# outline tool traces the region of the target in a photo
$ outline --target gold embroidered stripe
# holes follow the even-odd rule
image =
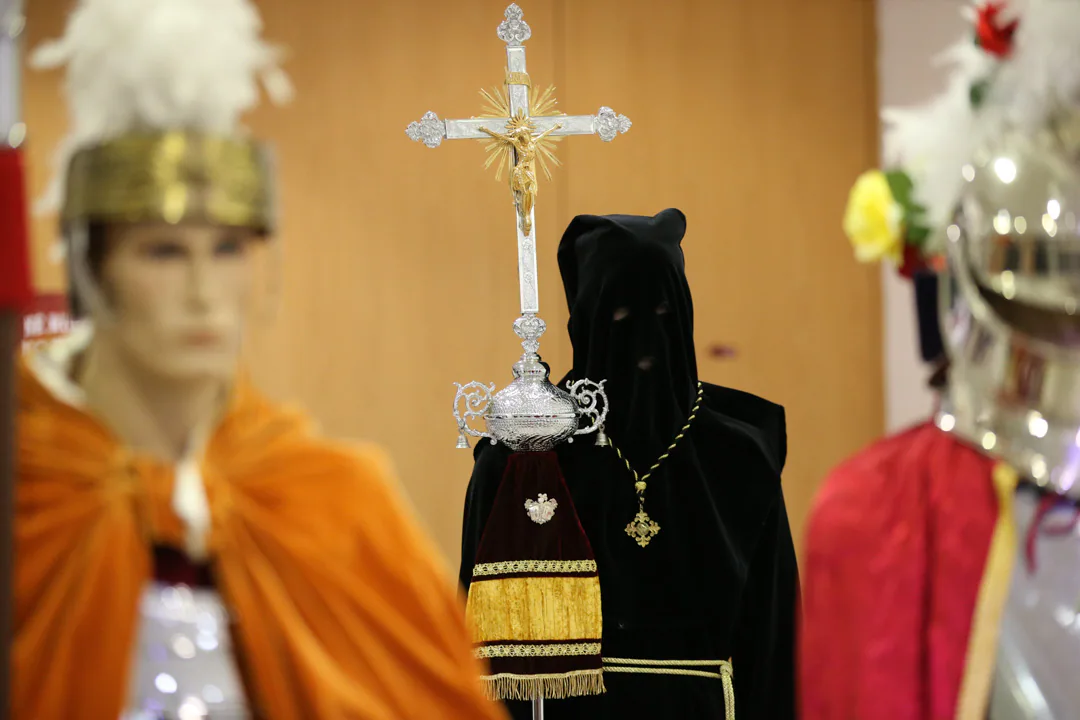
[[[547,657],[593,655],[598,655],[601,651],[601,643],[595,642],[593,643],[568,643],[546,644],[510,645],[497,645],[483,646],[475,649],[476,658],[530,657]]]
[[[602,614],[599,579],[595,576],[587,577],[550,576],[546,577],[518,577],[474,581],[470,587],[466,613],[473,628],[473,641],[479,644],[501,641],[551,641],[592,639],[602,637]]]
[[[473,569],[473,577],[479,577],[495,575],[541,573],[576,573],[597,572],[596,560],[520,560],[489,563],[475,565]]]

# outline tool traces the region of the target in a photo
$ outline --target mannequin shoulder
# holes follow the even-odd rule
[[[360,536],[371,542],[406,543],[413,545],[421,533],[418,515],[407,490],[401,482],[392,457],[382,446],[372,442],[348,442],[309,437],[268,456],[264,472],[243,477],[232,487],[272,515],[285,519],[286,524],[314,537],[326,536],[328,545]]]
[[[259,456],[258,462],[250,465],[251,474],[261,476],[265,485],[278,487],[284,492],[298,492],[312,497],[325,489],[328,501],[342,493],[350,495],[360,494],[378,496],[389,490],[398,491],[397,473],[390,455],[383,447],[373,442],[332,440],[311,433],[298,436],[277,438],[268,441],[264,447],[251,449]]]
[[[787,446],[786,419],[784,407],[748,392],[716,385],[704,383],[707,417],[709,424],[722,429],[752,452],[760,454],[777,475],[781,474],[786,461]]]
[[[210,463],[226,474],[234,484],[260,483],[265,489],[281,493],[298,492],[312,494],[323,488],[344,492],[349,488],[359,491],[368,486],[375,492],[383,486],[396,484],[396,475],[389,454],[376,443],[328,438],[303,408],[273,401],[249,386],[239,393],[238,399],[215,433],[209,446]]]

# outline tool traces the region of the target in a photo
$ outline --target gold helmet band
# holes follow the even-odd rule
[[[161,133],[131,134],[80,150],[73,155],[68,166],[65,197],[61,214],[64,226],[92,221],[109,222],[204,222],[227,226],[251,228],[264,235],[273,231],[273,182],[270,153],[267,148],[252,140],[210,135],[187,131],[170,131]]]

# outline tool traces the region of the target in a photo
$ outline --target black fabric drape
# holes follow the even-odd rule
[[[743,720],[786,720],[794,717],[794,624],[799,595],[796,560],[779,478],[787,455],[783,408],[745,392],[705,384],[702,407],[688,434],[648,482],[645,509],[662,529],[646,548],[639,547],[624,531],[638,510],[633,478],[611,448],[596,447],[589,437],[556,450],[570,493],[597,560],[603,598],[604,656],[656,660],[733,660],[736,714]],[[561,241],[559,259],[570,306],[575,378],[606,379],[611,406],[607,431],[640,472],[647,471],[685,422],[697,390],[692,307],[680,245],[685,228],[683,213],[671,209],[653,217],[576,217]],[[605,673],[606,695],[547,702],[547,720],[651,718],[686,720],[725,717],[721,681],[697,677]],[[480,444],[466,497],[460,579],[467,589],[476,553],[509,453],[504,447]],[[515,718],[531,718],[527,703],[508,703]]]

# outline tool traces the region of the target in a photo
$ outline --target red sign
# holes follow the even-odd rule
[[[38,294],[23,315],[22,336],[22,348],[24,352],[38,345],[66,334],[70,331],[72,324],[67,296],[63,294]]]

